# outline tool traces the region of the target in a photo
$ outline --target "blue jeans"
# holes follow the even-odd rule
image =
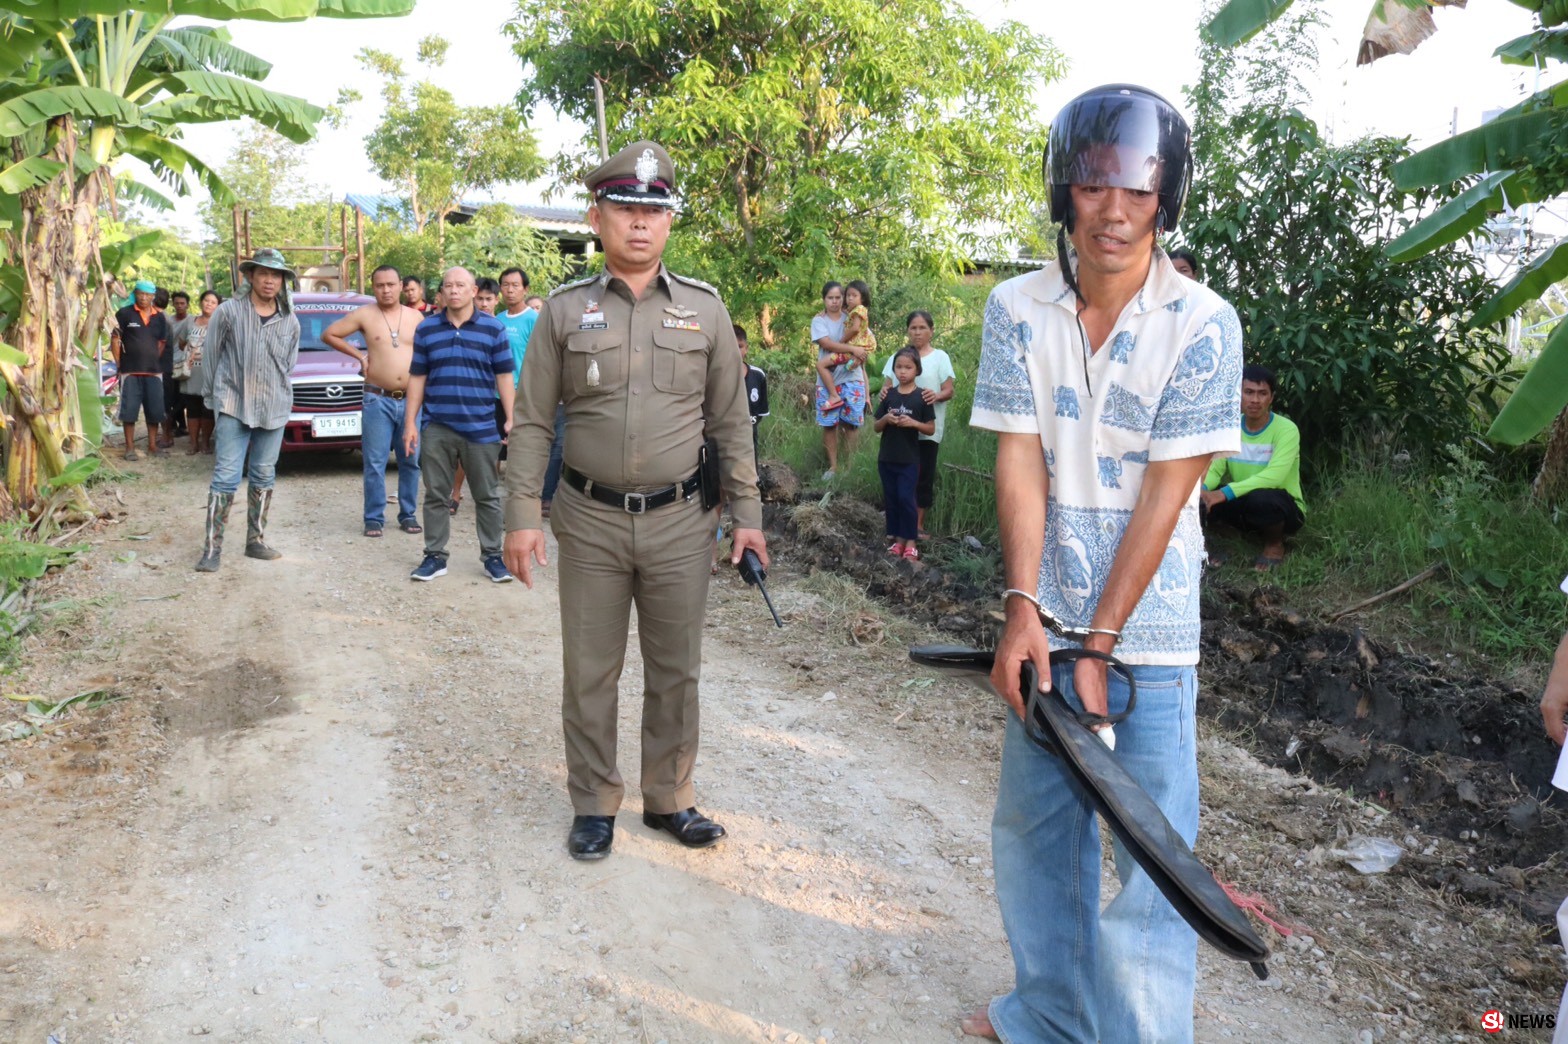
[[[564,404],[557,404],[554,423],[554,435],[540,500],[546,502],[553,500],[562,470],[566,414]]]
[[[1085,1041],[1192,1042],[1197,936],[1118,843],[1113,847],[1121,891],[1102,913],[1100,906],[1101,848],[1096,814],[1056,758],[1028,739],[1017,716],[1008,714],[998,799],[992,825],[996,891],[1015,964],[1015,989],[990,1003],[989,1018],[1004,1043]],[[1117,758],[1152,797],[1188,845],[1195,841],[1198,823],[1198,784],[1195,748],[1196,667],[1132,667],[1139,699],[1132,717],[1115,727]],[[1074,691],[1071,667],[1053,670],[1053,684],[1075,709],[1083,709]],[[1127,688],[1111,677],[1108,703],[1112,713],[1126,709]]]
[[[918,535],[916,499],[916,488],[919,475],[919,462],[897,463],[879,460],[878,468],[883,488],[887,536],[897,539],[916,540]]]
[[[243,472],[247,472],[249,484],[254,489],[267,490],[274,486],[276,463],[284,437],[284,428],[267,429],[248,427],[230,414],[219,413],[214,428],[215,465],[210,488],[213,493],[232,494],[237,491]]]
[[[381,528],[384,524],[386,499],[385,474],[390,453],[395,452],[398,472],[398,522],[415,518],[418,507],[417,494],[420,476],[419,451],[417,446],[413,455],[405,455],[402,438],[405,413],[405,400],[387,397],[367,390],[363,398],[361,445],[364,485],[364,522],[367,527]]]

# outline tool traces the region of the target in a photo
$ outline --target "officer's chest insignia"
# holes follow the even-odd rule
[[[591,299],[586,302],[579,329],[584,330],[600,330],[607,329],[607,323],[605,315],[601,310],[597,301]]]
[[[694,319],[678,318],[667,318],[662,321],[663,328],[701,332],[701,324]]]
[[[666,306],[664,310],[677,319],[690,319],[695,317],[698,313],[694,311],[678,305]]]

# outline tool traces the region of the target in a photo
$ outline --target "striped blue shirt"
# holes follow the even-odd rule
[[[495,443],[501,441],[496,425],[497,375],[513,373],[514,361],[506,329],[498,320],[477,310],[461,327],[454,326],[443,310],[424,319],[415,330],[410,375],[426,377],[423,422],[443,424],[471,443]]]

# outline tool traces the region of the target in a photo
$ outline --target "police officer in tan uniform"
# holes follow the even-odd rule
[[[569,791],[575,814],[567,848],[577,860],[607,857],[625,787],[617,767],[617,684],[624,665],[630,607],[635,603],[644,671],[641,784],[645,825],[666,831],[688,847],[708,847],[724,837],[724,828],[696,811],[692,775],[699,739],[698,681],[715,512],[701,503],[699,457],[705,435],[717,441],[722,492],[735,517],[732,563],[749,547],[767,564],[741,359],[727,310],[712,286],[668,272],[661,259],[678,203],[673,165],[663,147],[645,140],[623,149],[586,177],[589,222],[603,243],[604,274],[560,287],[549,297],[529,342],[517,400],[506,478],[505,565],[531,588],[533,565],[547,565],[539,499],[553,438],[556,402],[566,404],[565,462],[550,521],[559,545],[564,684],[563,715]]]

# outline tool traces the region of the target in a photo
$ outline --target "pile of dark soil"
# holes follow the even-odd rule
[[[1485,678],[1463,674],[1460,659],[1449,663],[1389,649],[1356,629],[1325,625],[1288,607],[1277,589],[1219,586],[1210,581],[1204,592],[1203,685],[1199,712],[1234,733],[1262,760],[1312,776],[1396,812],[1421,831],[1458,841],[1465,858],[1434,858],[1406,852],[1398,870],[1472,900],[1514,905],[1541,924],[1551,921],[1568,883],[1560,855],[1568,849],[1568,815],[1549,783],[1558,752],[1542,731],[1537,697]]]
[[[1557,752],[1541,729],[1536,697],[1488,679],[1464,674],[1462,659],[1447,663],[1390,649],[1356,629],[1331,626],[1288,607],[1277,588],[1220,585],[1206,579],[1199,712],[1262,760],[1311,777],[1399,815],[1408,828],[1458,842],[1438,850],[1406,851],[1394,872],[1473,901],[1515,907],[1536,923],[1550,924],[1568,884],[1561,854],[1568,850],[1568,804],[1549,785]],[[1001,616],[995,594],[1001,581],[948,567],[959,558],[971,567],[977,556],[957,538],[933,541],[919,563],[886,556],[882,512],[849,496],[802,496],[798,482],[779,465],[766,465],[763,476],[767,523],[781,561],[804,572],[831,570],[862,582],[868,594],[961,642],[990,648]]]

